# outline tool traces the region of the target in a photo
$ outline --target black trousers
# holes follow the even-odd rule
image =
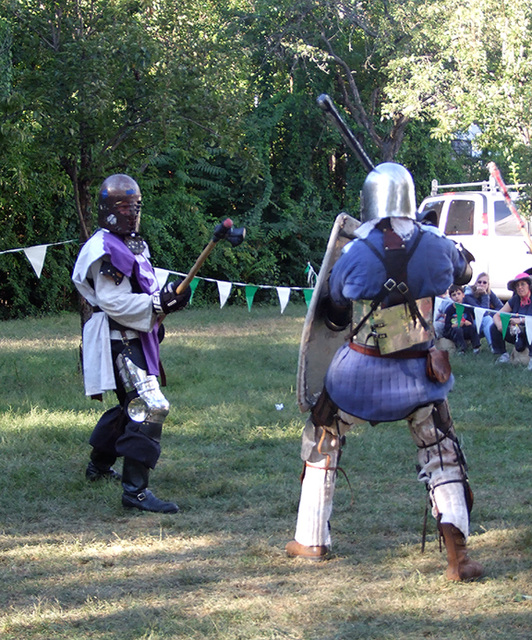
[[[495,324],[492,324],[490,329],[493,349],[496,354],[501,354],[506,352],[506,346],[505,342],[515,345],[516,350],[519,352],[524,352],[528,347],[529,354],[532,358],[532,345],[529,346],[525,329],[525,325],[520,326],[521,332],[516,336],[511,334],[509,328],[507,329],[505,337],[502,336],[502,332],[498,330]]]
[[[153,469],[158,461],[161,452],[159,439],[151,437],[142,430],[142,423],[136,422],[130,419],[127,412],[127,406],[133,398],[138,397],[138,393],[134,391],[128,393],[124,387],[116,365],[117,358],[126,348],[128,357],[139,367],[146,370],[147,366],[140,340],[131,340],[126,344],[118,340],[112,340],[111,345],[116,387],[115,391],[119,404],[106,411],[101,417],[95,427],[89,440],[91,445],[108,464],[113,464],[117,457],[123,456],[140,462],[146,466]]]

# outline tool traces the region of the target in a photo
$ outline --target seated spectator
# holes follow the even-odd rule
[[[452,304],[452,301],[449,296],[449,292],[450,291],[446,290],[435,302],[435,310],[433,322],[434,331],[436,340],[443,337],[443,331],[445,323],[445,312],[448,306]]]
[[[490,288],[489,274],[482,272],[477,277],[476,281],[471,287],[467,287],[463,303],[476,307],[494,310],[500,310],[504,304]],[[485,337],[492,352],[494,353],[491,336],[491,327],[493,323],[493,318],[490,312],[487,310],[482,319],[479,335]]]
[[[512,280],[508,282],[508,290],[515,292],[512,296],[493,317],[493,324],[491,328],[491,334],[494,353],[499,354],[498,363],[509,363],[510,357],[506,350],[506,342],[514,344],[516,351],[521,352],[528,348],[529,356],[532,356],[532,348],[527,339],[524,316],[532,316],[532,303],[531,299],[532,277],[527,273],[520,273]],[[503,338],[502,334],[503,328],[502,324],[501,313],[512,314]],[[529,361],[528,369],[532,371],[532,360]]]
[[[464,299],[464,292],[463,288],[457,285],[452,285],[449,289],[449,295],[453,303],[446,308],[445,317],[445,321],[443,333],[443,337],[453,341],[457,348],[460,354],[464,354],[467,349],[467,340],[471,341],[471,343],[474,353],[478,353],[480,349],[480,339],[476,327],[472,309],[464,307],[460,323],[458,323],[458,315],[456,305],[459,304],[463,305]]]

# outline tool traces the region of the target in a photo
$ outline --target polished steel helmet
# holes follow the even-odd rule
[[[140,223],[141,209],[141,193],[137,182],[125,174],[115,174],[110,176],[102,183],[99,194],[98,213],[98,222],[99,226],[119,235],[128,235],[138,232]]]
[[[390,162],[386,162],[376,166],[367,176],[363,185],[361,195],[361,221],[365,222],[378,218],[397,217],[416,218],[416,211],[415,188],[412,176],[406,168],[399,164]]]

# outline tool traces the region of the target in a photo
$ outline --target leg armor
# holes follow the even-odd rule
[[[447,401],[419,408],[407,419],[411,434],[418,448],[418,458],[419,480],[425,483],[430,493],[433,515],[441,524],[449,523],[458,528],[466,539],[469,532],[469,515],[472,505],[472,496],[467,477],[467,465],[455,432]]]
[[[169,411],[170,406],[168,401],[162,393],[156,376],[147,374],[144,357],[140,347],[131,343],[126,345],[116,359],[116,365],[119,377],[126,394],[124,407],[128,420],[124,433],[117,441],[117,454],[137,460],[151,468],[155,466],[160,454],[160,443],[163,423]]]
[[[295,537],[296,542],[307,547],[331,547],[331,541],[329,521],[332,511],[338,464],[345,433],[350,429],[354,422],[362,422],[336,409],[324,391],[306,424],[302,436],[301,457],[305,464],[302,482]]]

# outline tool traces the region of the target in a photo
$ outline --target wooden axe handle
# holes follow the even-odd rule
[[[179,294],[183,292],[193,279],[215,246],[217,242],[211,240],[206,246],[187,275],[179,285],[176,289],[176,293]]]

